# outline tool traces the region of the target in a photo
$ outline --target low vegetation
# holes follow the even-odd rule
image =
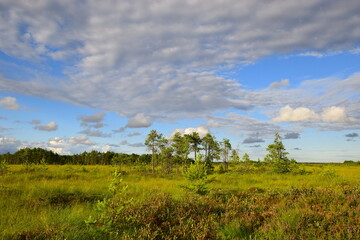
[[[151,166],[146,168],[134,166],[108,166],[50,165],[45,168],[39,166],[30,172],[23,165],[7,165],[7,173],[0,175],[0,239],[356,239],[360,232],[360,189],[359,184],[360,166],[352,164],[300,164],[301,172],[283,174],[275,173],[262,164],[254,162],[247,163],[243,162],[236,164],[229,163],[229,172],[220,172],[220,164],[215,164],[213,171],[205,174],[204,166],[191,165],[187,176],[182,173],[163,174],[160,166],[154,170],[158,173],[153,174]]]
[[[215,141],[208,136],[205,150],[199,152],[200,144],[192,144],[190,140],[182,141],[178,135],[177,143],[164,141],[156,145],[154,153],[146,157],[114,154],[107,165],[54,165],[48,163],[48,152],[36,149],[22,150],[14,155],[21,156],[22,164],[11,164],[10,154],[3,155],[0,164],[0,239],[254,239],[358,239],[360,233],[360,165],[356,162],[348,162],[340,164],[311,164],[299,163],[287,158],[287,154],[280,138],[276,137],[273,144],[269,145],[269,154],[265,161],[252,161],[246,153],[241,159],[226,140],[217,146],[221,149],[226,148],[226,164],[213,162],[211,159],[225,153],[209,146]],[[196,151],[196,162],[186,156],[191,152],[187,146],[193,146],[191,151]],[[101,160],[106,158],[98,154]],[[43,153],[36,156],[34,152]]]

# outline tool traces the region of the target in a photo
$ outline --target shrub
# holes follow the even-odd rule
[[[188,190],[197,194],[204,195],[208,193],[208,184],[213,180],[208,178],[207,167],[205,163],[201,161],[201,155],[199,154],[194,164],[191,164],[188,170],[184,174],[185,178],[190,182],[187,186],[181,186],[184,188]]]
[[[6,160],[2,160],[0,163],[0,175],[3,175],[8,173],[9,172],[9,168],[7,163]]]

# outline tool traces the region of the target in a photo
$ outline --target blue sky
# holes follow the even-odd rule
[[[236,1],[232,0],[206,2],[173,0],[155,1],[19,1],[1,0],[0,5],[0,146],[0,153],[13,152],[24,147],[42,147],[64,155],[90,150],[145,153],[144,140],[152,128],[169,137],[176,131],[186,133],[197,130],[201,135],[211,131],[219,140],[229,138],[234,148],[256,160],[265,156],[267,145],[272,142],[275,132],[279,132],[290,155],[299,161],[340,162],[347,160],[360,160],[360,20],[360,3],[356,0],[265,1],[255,0]]]

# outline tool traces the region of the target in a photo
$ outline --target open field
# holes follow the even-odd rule
[[[230,166],[230,172],[220,173],[218,165],[209,177],[212,181],[207,185],[208,191],[202,195],[191,192],[182,187],[190,184],[179,171],[168,174],[152,174],[142,167],[121,166],[121,181],[112,174],[116,168],[111,166],[51,165],[28,169],[21,165],[9,165],[8,173],[0,175],[0,239],[357,239],[360,235],[360,165],[330,164],[301,164],[304,169],[303,174],[276,174],[266,171],[242,171]],[[109,186],[115,187],[116,191],[109,190]]]

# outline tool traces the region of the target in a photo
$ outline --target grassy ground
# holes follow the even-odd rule
[[[99,213],[98,201],[105,199],[115,199],[109,190],[112,174],[115,168],[110,166],[43,166],[28,168],[17,165],[11,165],[7,173],[0,175],[0,239],[138,239],[142,238],[165,239],[315,239],[323,238],[344,239],[356,239],[360,234],[360,165],[322,164],[308,164],[304,166],[304,174],[275,174],[265,171],[238,171],[235,167],[229,172],[220,174],[217,170],[210,176],[214,181],[209,184],[210,192],[203,197],[188,192],[182,186],[189,184],[180,173],[154,175],[135,167],[121,167],[123,184],[128,186],[121,200],[129,201],[128,205],[109,205]],[[112,216],[110,224],[104,224],[99,216],[102,212]],[[89,216],[97,218],[97,224],[90,225],[85,223]]]

